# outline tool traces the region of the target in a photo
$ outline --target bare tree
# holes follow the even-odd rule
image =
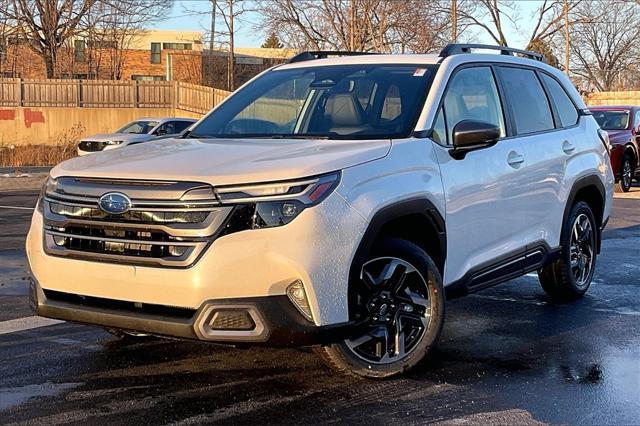
[[[110,79],[121,79],[126,57],[125,53],[147,30],[150,25],[165,18],[169,13],[173,5],[173,0],[101,0],[92,9],[92,13],[88,15],[95,19],[87,19],[82,31],[86,36],[90,54],[96,58],[97,74],[103,59],[108,69]]]
[[[256,5],[262,19],[259,25],[265,34],[275,33],[285,46],[297,49],[318,50],[322,49],[389,52],[404,51],[422,52],[431,51],[446,44],[451,35],[451,22],[448,6],[451,0],[436,0],[429,2],[428,7],[424,1],[418,0],[277,0],[259,0]]]
[[[93,67],[105,61],[111,68],[111,78],[119,78],[122,70],[122,51],[139,31],[167,15],[173,6],[173,0],[0,0],[5,3],[0,8],[0,18],[13,22],[19,38],[27,41],[30,48],[44,60],[48,79],[62,75],[60,58],[62,53],[71,49],[76,38],[85,38],[90,46],[104,51],[90,53]],[[103,54],[107,54],[107,58],[103,58]]]
[[[583,2],[574,11],[576,18],[571,28],[571,36],[574,41],[571,45],[571,52],[573,56],[572,72],[585,80],[588,85],[600,91],[607,91],[625,87],[624,77],[627,72],[635,70],[640,64],[639,53],[640,33],[638,29],[640,25],[640,6],[637,2],[604,0],[597,2]]]
[[[56,68],[59,52],[71,39],[75,34],[82,20],[98,0],[11,0],[6,9],[0,10],[0,14],[16,23],[19,35],[29,40],[29,45],[44,61],[46,67],[47,77],[52,78],[60,74]]]
[[[13,52],[9,52],[10,41],[15,32],[16,27],[14,22],[6,16],[0,14],[0,77],[6,73],[9,74],[12,62],[15,62],[14,58],[10,56]],[[9,0],[0,0],[0,10],[5,9],[9,7]]]

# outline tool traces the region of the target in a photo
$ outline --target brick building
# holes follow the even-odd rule
[[[131,37],[120,37],[120,42],[112,38],[99,40],[77,37],[59,52],[56,70],[57,78],[136,80],[174,80],[223,88],[227,87],[227,75],[228,53],[223,51],[210,51],[203,48],[203,34],[199,32],[175,31],[147,31]],[[46,78],[46,69],[43,60],[30,48],[28,40],[8,39],[0,48],[0,77],[16,77],[28,79]],[[293,55],[292,51],[285,49],[237,48],[235,58],[235,83],[236,87],[263,70]]]

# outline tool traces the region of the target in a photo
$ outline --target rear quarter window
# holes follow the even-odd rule
[[[540,73],[541,76],[548,90],[548,92],[557,110],[560,120],[561,127],[568,127],[576,124],[579,116],[575,106],[560,83],[549,75]]]

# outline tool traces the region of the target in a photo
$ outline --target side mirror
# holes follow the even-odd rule
[[[460,159],[464,158],[466,154],[471,151],[489,147],[494,145],[500,137],[500,128],[494,124],[486,122],[474,120],[462,120],[455,125],[453,131],[453,149],[449,150],[453,158]]]
[[[155,132],[156,136],[162,136],[167,134],[167,131],[163,129],[160,129]]]

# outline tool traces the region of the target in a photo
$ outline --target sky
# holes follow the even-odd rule
[[[154,28],[158,29],[177,30],[206,31],[210,25],[210,10],[211,4],[209,0],[177,0],[169,19],[157,24]],[[536,12],[542,1],[537,0],[516,0],[519,7],[519,29],[509,22],[505,22],[506,27],[505,33],[511,47],[525,48],[534,24]],[[246,12],[236,25],[237,29],[235,42],[237,47],[259,47],[267,36],[259,27],[259,16],[253,12]],[[491,38],[481,32],[477,31],[480,43],[495,44]],[[429,0],[424,0],[427,6]]]

